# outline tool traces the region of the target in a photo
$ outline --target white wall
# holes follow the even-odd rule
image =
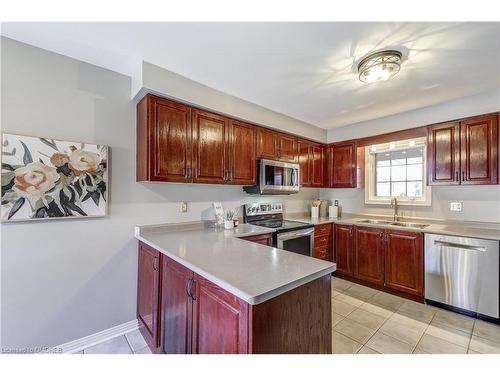
[[[498,111],[500,110],[500,87],[496,91],[450,101],[431,106],[376,119],[337,128],[329,129],[327,137],[329,143],[387,133],[399,130],[408,129],[446,121]]]
[[[143,62],[142,70],[138,70],[132,79],[133,88],[132,92],[136,102],[147,93],[152,92],[162,96],[166,96],[202,107],[251,122],[301,136],[321,142],[326,142],[327,134],[326,130],[310,124],[290,117],[255,104],[212,88],[147,62]]]
[[[184,184],[151,184],[135,182],[135,104],[130,101],[131,78],[119,74],[8,39],[2,38],[1,122],[3,131],[44,137],[107,144],[111,147],[110,180],[110,209],[107,218],[52,221],[29,223],[10,223],[1,225],[1,346],[5,348],[43,346],[50,346],[67,342],[134,319],[136,314],[136,301],[137,255],[133,229],[134,225],[199,220],[207,216],[212,202],[218,200],[226,207],[233,207],[253,199],[236,187]],[[287,211],[305,211],[308,202],[319,195],[318,189],[310,189],[293,196],[279,199],[286,202]],[[180,214],[180,201],[189,201],[189,213]],[[259,198],[262,202],[271,198]]]

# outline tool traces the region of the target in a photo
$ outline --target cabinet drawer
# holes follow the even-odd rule
[[[328,236],[332,235],[332,225],[330,224],[325,224],[321,225],[317,225],[315,228],[315,237]]]
[[[327,247],[329,243],[330,238],[327,236],[323,236],[319,237],[315,237],[314,244],[314,248]]]

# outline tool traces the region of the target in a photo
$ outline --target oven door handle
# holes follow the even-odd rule
[[[314,228],[310,228],[312,229],[302,231],[292,232],[280,234],[278,234],[278,238],[280,241],[284,241],[292,239],[306,236],[311,235],[314,233]]]

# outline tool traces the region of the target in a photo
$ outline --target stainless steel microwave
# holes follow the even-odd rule
[[[299,192],[300,188],[300,173],[299,164],[283,162],[265,159],[261,159],[258,164],[258,185],[254,186],[247,186],[243,187],[244,191],[251,194],[272,195],[285,195]]]

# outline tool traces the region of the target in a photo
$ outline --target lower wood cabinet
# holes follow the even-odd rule
[[[333,224],[323,224],[315,226],[314,238],[313,257],[324,260],[333,262]]]
[[[138,257],[138,299],[137,314],[141,324],[141,332],[150,347],[155,348],[159,347],[158,314],[158,298],[160,287],[159,258],[159,252],[151,247],[141,243],[139,246]]]
[[[258,235],[243,237],[241,239],[257,243],[268,246],[272,246],[273,244],[272,234],[260,234],[262,235]]]
[[[386,230],[378,228],[336,224],[334,230],[335,235],[334,258],[337,265],[336,274],[365,282],[375,286],[416,296],[423,297],[423,275],[424,271],[423,254],[423,237],[422,233],[398,230]]]
[[[423,275],[424,271],[423,250],[423,241],[421,233],[415,233],[407,231],[391,231],[387,230],[385,234],[385,285],[390,288],[398,290],[403,292],[421,296],[423,295]]]
[[[354,268],[353,273],[356,278],[380,285],[384,285],[384,230],[367,227],[355,227],[354,250]]]
[[[326,275],[273,298],[254,305],[248,303],[177,262],[142,243],[139,244],[138,317],[140,321],[140,330],[149,347],[155,353],[184,354],[190,353],[223,354],[241,354],[245,353],[266,354],[311,354],[332,353],[331,302],[331,275]]]
[[[337,225],[337,223],[334,227],[334,239],[335,249],[334,256],[335,262],[337,267],[336,274],[341,274],[349,276],[353,276],[353,269],[352,265],[353,255],[353,230],[354,226],[350,225]]]

